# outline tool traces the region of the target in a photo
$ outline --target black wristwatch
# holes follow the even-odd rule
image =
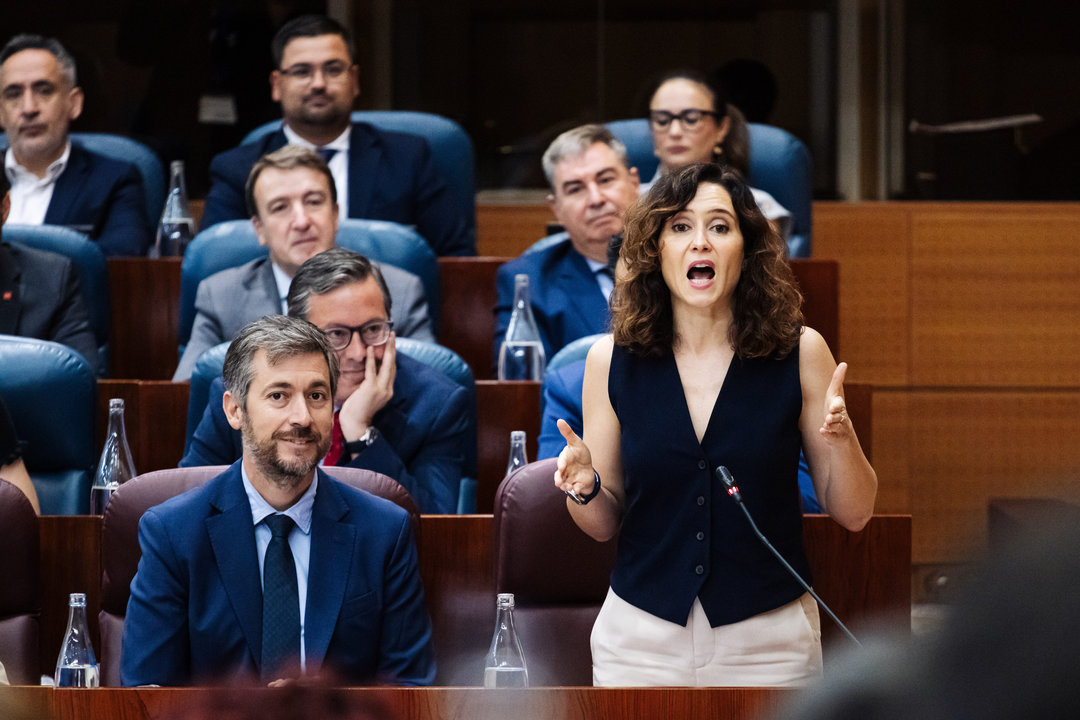
[[[582,496],[572,491],[564,491],[567,496],[576,503],[580,505],[586,505],[599,494],[601,487],[601,482],[597,472],[594,468],[594,486],[592,490],[588,495]]]
[[[359,454],[375,443],[379,436],[379,432],[374,426],[370,426],[357,440],[344,443],[344,448],[352,457]]]

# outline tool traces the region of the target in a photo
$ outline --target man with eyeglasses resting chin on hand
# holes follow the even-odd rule
[[[335,408],[332,444],[323,462],[324,466],[345,465],[372,470],[394,478],[410,492],[422,513],[455,513],[460,479],[464,473],[466,430],[471,410],[465,390],[438,371],[414,359],[396,353],[394,326],[390,320],[391,300],[380,270],[361,255],[336,247],[309,258],[294,275],[287,298],[289,316],[305,319],[325,331],[338,358],[341,373],[334,399]],[[223,406],[224,385],[220,377],[211,385],[207,409],[192,438],[191,445],[180,466],[231,464],[243,455],[241,433],[229,424]]]

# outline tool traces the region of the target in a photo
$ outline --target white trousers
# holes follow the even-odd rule
[[[695,599],[686,627],[659,618],[621,599],[610,589],[592,631],[593,684],[597,686],[800,686],[820,678],[822,674],[821,636],[817,604],[808,593],[786,605],[736,623],[712,628],[699,601]]]

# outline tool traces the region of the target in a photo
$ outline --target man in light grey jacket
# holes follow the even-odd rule
[[[262,157],[252,168],[246,187],[247,202],[259,243],[269,248],[269,255],[214,274],[200,283],[195,301],[196,313],[191,336],[172,380],[189,380],[200,353],[218,344],[232,339],[244,325],[265,315],[285,313],[284,300],[295,272],[305,260],[335,246],[338,224],[337,196],[333,178],[323,158],[315,151],[295,146],[287,146]],[[428,306],[421,281],[416,275],[387,264],[378,264],[391,294],[395,332],[400,336],[434,343]]]

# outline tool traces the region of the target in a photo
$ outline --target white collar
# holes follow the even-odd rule
[[[70,157],[71,146],[69,138],[60,157],[49,165],[44,176],[40,179],[33,173],[17,162],[10,148],[5,154],[4,167],[9,179],[13,184],[17,177],[35,182],[50,183],[54,182],[65,169]]]
[[[352,128],[348,127],[343,133],[329,143],[322,145],[317,145],[307,140],[299,135],[291,128],[287,124],[283,124],[283,130],[289,144],[291,144],[312,149],[320,148],[324,148],[347,152],[349,149],[349,141]]]

